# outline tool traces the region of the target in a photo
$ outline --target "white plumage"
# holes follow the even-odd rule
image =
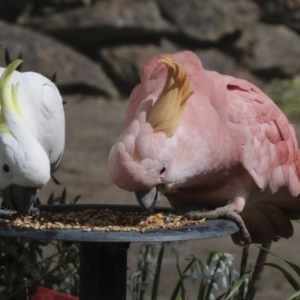
[[[0,117],[0,188],[5,205],[13,209],[17,210],[18,214],[25,215],[31,212],[33,200],[38,189],[42,188],[49,180],[51,175],[57,168],[61,160],[63,154],[65,142],[65,121],[62,98],[55,84],[45,77],[37,73],[31,72],[21,73],[15,70],[22,61],[18,60],[9,65],[7,69],[0,68],[0,102],[1,106]]]

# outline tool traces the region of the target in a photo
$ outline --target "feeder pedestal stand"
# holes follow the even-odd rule
[[[126,298],[127,262],[127,253],[130,243],[104,243],[82,242],[80,246],[80,299],[86,299],[95,300],[101,299],[105,300],[112,299],[116,299],[125,300]]]
[[[147,230],[143,233],[132,231],[127,232],[97,231],[93,231],[85,232],[80,229],[56,230],[37,230],[29,228],[9,228],[3,224],[0,227],[0,236],[19,238],[28,238],[46,240],[54,240],[78,242],[80,245],[80,271],[79,275],[80,285],[79,300],[126,300],[127,266],[127,251],[131,242],[153,242],[176,241],[191,240],[218,237],[233,234],[239,230],[238,226],[232,221],[223,219],[216,220],[209,220],[199,224],[171,229],[159,229]],[[45,205],[39,206],[40,211],[57,212],[82,211],[88,209],[109,209],[126,212],[132,211],[141,212],[141,207],[130,205]],[[168,209],[162,208],[157,208],[157,211],[168,211]]]

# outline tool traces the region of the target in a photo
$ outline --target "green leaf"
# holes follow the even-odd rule
[[[5,49],[5,55],[4,53],[5,57],[5,62],[7,66],[13,61],[11,59],[9,53],[7,49]]]
[[[47,203],[49,205],[50,205],[54,203],[54,193],[52,192],[49,197]]]
[[[270,84],[266,90],[266,92],[270,97],[281,109],[290,119],[298,120],[300,115],[300,111],[299,106],[300,102],[298,98],[299,93],[300,89],[300,82],[299,77],[291,80],[283,80],[275,82],[272,84]]]
[[[65,187],[62,193],[61,198],[61,199],[59,203],[60,204],[66,204],[66,189]]]
[[[184,282],[184,275],[182,275],[179,265],[178,261],[178,257],[177,256],[176,267],[177,269],[180,277],[181,279],[181,290],[180,288],[181,292],[181,300],[185,300],[185,288],[183,280]]]
[[[40,199],[37,197],[35,200],[35,205],[38,206],[36,205],[41,205],[42,204]]]
[[[5,49],[5,62],[7,66],[13,61],[11,59],[9,53],[7,49]],[[16,71],[21,71],[22,65],[21,63],[16,69]],[[18,57],[18,59],[22,59],[22,54],[21,51]]]
[[[299,277],[300,275],[300,267],[293,263],[287,260],[270,250],[260,246],[256,246],[261,249],[262,249],[267,252],[271,255],[284,261],[298,274]]]
[[[297,292],[290,296],[287,300],[297,299],[298,296],[300,296],[300,291],[297,291]]]
[[[171,300],[175,300],[177,299],[177,295],[180,289],[183,284],[183,280],[181,276],[181,271],[180,273],[179,272],[180,276],[180,277],[178,282],[174,290],[170,299]],[[184,275],[189,269],[195,261],[196,259],[194,256],[188,264],[183,272]],[[177,266],[178,264],[178,254],[177,256]],[[180,269],[179,270],[180,272]]]
[[[151,297],[151,300],[155,300],[158,299],[158,290],[159,282],[161,271],[162,261],[164,253],[164,243],[162,243],[158,255],[157,263],[156,265],[155,274],[153,282]]]
[[[252,270],[248,270],[243,276],[236,281],[230,291],[230,292],[225,299],[225,300],[229,300],[239,288],[244,282]]]
[[[212,292],[213,284],[215,281],[215,276],[218,269],[220,265],[221,260],[222,260],[221,256],[220,256],[215,267],[214,272],[207,289],[206,294],[205,300],[209,300],[211,292]]]
[[[296,291],[300,290],[300,285],[294,277],[287,271],[282,267],[276,264],[272,263],[265,263],[262,265],[270,266],[274,268],[279,270],[285,277],[291,285]]]
[[[51,177],[53,181],[56,185],[61,185],[61,183],[55,178],[53,174],[51,174]]]
[[[201,280],[198,293],[197,300],[200,300],[204,299],[204,295],[206,294],[206,290],[207,286],[206,285],[203,281],[204,280]]]
[[[216,254],[220,254],[219,253],[218,251],[214,251],[210,252],[209,256],[206,262],[206,263],[209,267],[211,263],[213,258]]]
[[[222,294],[216,298],[214,299],[216,300],[220,300],[227,294],[225,293]]]
[[[50,80],[54,83],[56,83],[57,73],[57,71],[55,71],[51,77]]]
[[[81,195],[77,195],[73,201],[72,200],[70,204],[76,204],[81,197]]]
[[[20,72],[22,69],[22,65],[24,64],[21,64],[15,69]],[[18,58],[18,59],[22,59],[22,54],[20,51]]]

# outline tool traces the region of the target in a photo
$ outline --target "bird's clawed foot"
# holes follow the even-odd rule
[[[35,218],[39,216],[40,215],[40,211],[39,208],[33,206],[33,204],[32,204],[29,210],[29,215]]]
[[[243,245],[245,247],[249,246],[251,242],[251,238],[249,233],[240,215],[229,206],[225,206],[225,207],[216,208],[216,209],[209,211],[190,211],[184,214],[183,217],[190,220],[197,220],[205,218],[206,219],[216,219],[220,218],[229,219],[235,222],[238,226],[239,227],[242,239]]]
[[[21,217],[23,219],[27,216],[20,215],[15,211],[10,210],[6,209],[0,209],[0,219],[14,220],[15,219],[18,217]],[[38,217],[40,214],[40,212],[38,208],[32,208],[29,214],[31,216],[34,218]]]
[[[2,203],[0,210],[0,219],[14,220],[15,219],[20,216],[23,220],[27,215],[21,214],[19,213],[15,210],[13,210],[5,205],[5,203]],[[29,211],[28,215],[33,217],[34,218],[38,217],[40,214],[40,210],[37,208],[33,206],[33,203],[29,209]]]
[[[15,219],[17,217],[17,213],[14,211],[4,209],[0,209],[0,219],[4,219],[11,220]]]

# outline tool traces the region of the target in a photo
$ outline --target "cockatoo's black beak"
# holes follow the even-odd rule
[[[145,209],[149,211],[153,211],[153,207],[158,203],[164,194],[166,190],[166,189],[163,183],[158,185],[153,187],[153,188],[146,190],[140,190],[135,192],[136,197],[140,205]]]
[[[1,191],[1,193],[3,200],[2,206],[17,211],[17,215],[20,216],[24,217],[28,215],[36,215],[40,214],[38,209],[33,207],[35,198],[37,193],[38,189],[31,187],[21,187],[13,184]]]

